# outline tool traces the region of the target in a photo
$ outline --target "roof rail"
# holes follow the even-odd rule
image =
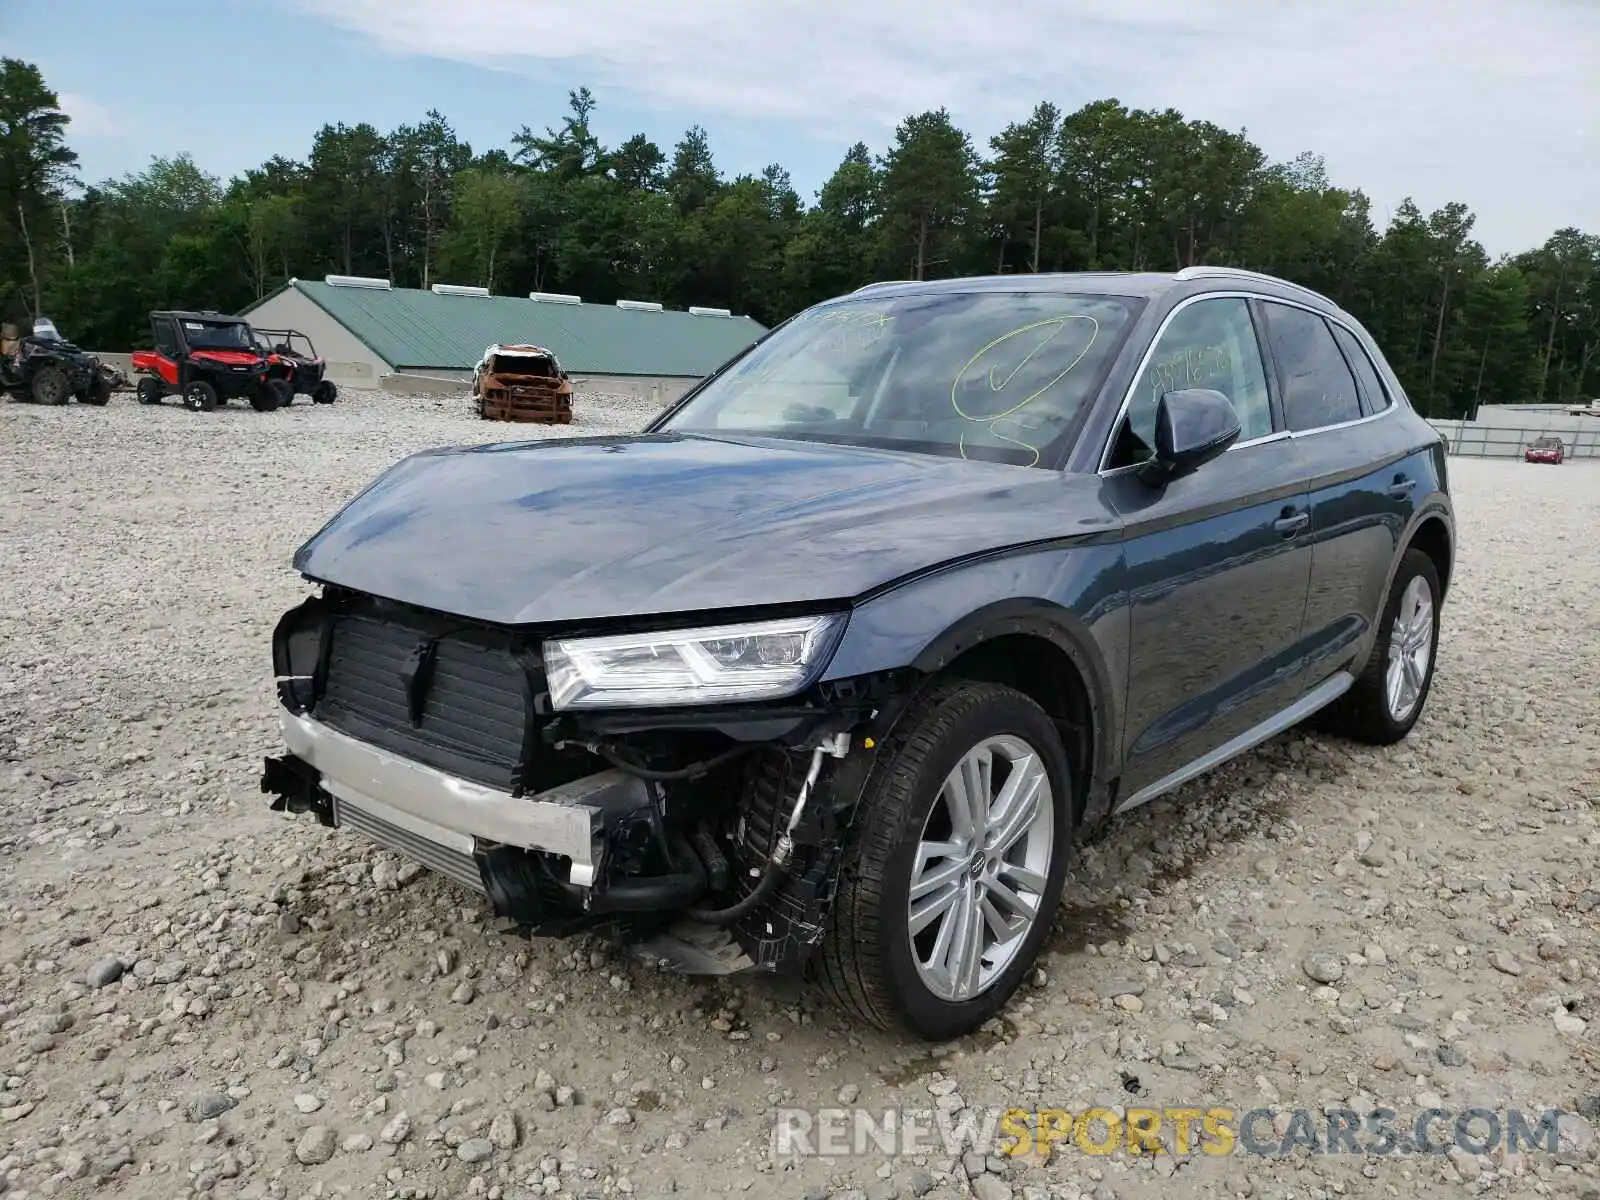
[[[365,288],[383,290],[392,290],[392,283],[388,278],[367,277],[348,275],[329,274],[325,276],[324,282],[329,286],[342,287]]]
[[[709,317],[732,318],[731,309],[713,307],[697,306],[690,306],[687,310],[691,315]]]
[[[869,283],[853,290],[857,293],[880,288],[895,286],[917,282],[913,280],[884,280]]]
[[[436,283],[431,286],[431,290],[434,294],[441,295],[475,296],[486,297],[491,294],[487,287],[441,283]]]
[[[622,299],[615,302],[619,309],[643,311],[664,311],[663,303]]]
[[[1244,268],[1216,265],[1189,266],[1176,272],[1175,278],[1180,281],[1207,278],[1226,278],[1249,279],[1270,283],[1297,291],[1337,308],[1333,301],[1323,294],[1301,284],[1267,273]]]
[[[536,291],[529,293],[528,297],[531,301],[574,305],[581,304],[581,297],[573,294],[552,293]]]

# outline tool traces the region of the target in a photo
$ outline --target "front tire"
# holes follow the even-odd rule
[[[34,402],[43,405],[57,406],[66,404],[72,392],[66,373],[60,366],[47,365],[39,368],[32,378],[31,393]]]
[[[218,405],[218,393],[211,384],[203,380],[192,380],[186,387],[183,394],[185,407],[195,412],[212,412]]]
[[[1431,689],[1437,655],[1441,587],[1434,561],[1423,551],[1411,547],[1403,555],[1380,620],[1373,649],[1363,672],[1346,694],[1324,711],[1317,723],[1324,730],[1372,745],[1391,745],[1405,738],[1420,717]]]
[[[317,385],[312,395],[313,402],[317,404],[331,404],[335,402],[338,394],[337,386],[331,381],[324,380]]]
[[[955,680],[936,684],[907,711],[880,749],[850,833],[825,939],[817,960],[821,987],[846,1011],[884,1030],[905,1030],[927,1039],[945,1040],[970,1032],[1001,1010],[1034,962],[1055,916],[1072,839],[1071,770],[1055,725],[1035,701],[1012,688],[992,683]]]
[[[84,403],[95,406],[105,406],[111,398],[112,390],[110,382],[103,377],[98,375],[93,378],[80,399]]]

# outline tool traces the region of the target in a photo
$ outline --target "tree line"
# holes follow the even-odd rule
[[[694,125],[668,153],[642,133],[608,148],[592,130],[596,99],[582,87],[557,125],[516,130],[505,147],[476,152],[437,110],[385,134],[368,123],[324,125],[303,160],[277,156],[225,182],[181,153],[119,178],[83,186],[59,101],[32,63],[0,59],[0,312],[17,321],[45,311],[80,345],[122,349],[147,339],[147,310],[167,306],[237,310],[291,278],[337,273],[384,276],[400,287],[465,282],[506,294],[561,290],[606,304],[621,297],[727,307],[771,324],[810,304],[877,279],[1086,270],[1170,270],[1203,263],[1267,270],[1330,295],[1370,327],[1419,408],[1431,416],[1469,415],[1479,403],[1562,402],[1600,394],[1600,236],[1566,227],[1526,252],[1492,259],[1473,236],[1474,214],[1461,202],[1425,214],[1408,199],[1380,232],[1362,191],[1335,186],[1314,153],[1276,164],[1244,135],[1171,110],[1139,110],[1106,98],[1069,113],[1045,102],[980,146],[941,109],[907,116],[881,154],[857,142],[808,204],[780,165],[730,177],[717,167],[706,130]]]

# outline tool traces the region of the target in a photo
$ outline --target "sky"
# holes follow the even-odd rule
[[[0,53],[35,62],[73,120],[68,133],[87,182],[142,169],[153,156],[188,151],[203,168],[226,178],[275,154],[303,158],[322,123],[368,121],[385,131],[437,107],[476,151],[504,145],[519,127],[559,125],[570,89],[588,85],[599,103],[592,125],[608,146],[643,131],[668,150],[692,123],[704,126],[725,175],[781,163],[808,202],[855,140],[881,153],[904,115],[943,105],[978,144],[1046,98],[1067,111],[1110,96],[1136,108],[1170,108],[1247,134],[1277,162],[1309,149],[1324,156],[1333,183],[1367,192],[1379,228],[1408,195],[1426,212],[1457,199],[1477,213],[1475,234],[1491,254],[1520,252],[1567,225],[1600,231],[1600,0],[1001,0],[940,6],[918,0],[585,0],[58,0],[39,5],[0,0]]]

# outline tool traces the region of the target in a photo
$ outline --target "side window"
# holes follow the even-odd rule
[[[1361,395],[1362,407],[1364,415],[1373,415],[1390,407],[1389,396],[1368,354],[1357,338],[1345,328],[1336,324],[1332,326],[1334,336],[1355,376]]]
[[[1300,432],[1357,419],[1362,415],[1355,380],[1325,320],[1311,311],[1271,302],[1264,302],[1268,339],[1281,376],[1286,424],[1291,431]]]
[[[173,322],[171,318],[161,318],[154,322],[153,336],[155,349],[165,356],[172,357],[177,354],[178,349]]]
[[[1267,383],[1254,328],[1246,301],[1237,297],[1200,300],[1178,311],[1163,331],[1142,377],[1137,382],[1108,464],[1112,468],[1144,462],[1153,453],[1156,405],[1164,393],[1190,388],[1209,388],[1222,392],[1233,405],[1241,426],[1241,442],[1272,433],[1272,420]]]

